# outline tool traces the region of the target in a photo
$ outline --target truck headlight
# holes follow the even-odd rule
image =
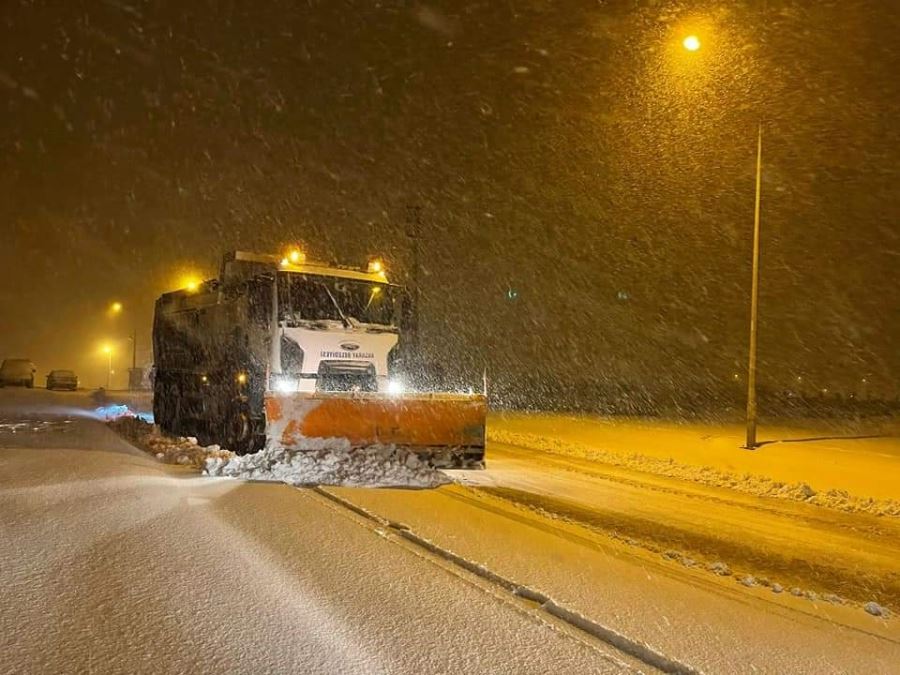
[[[406,389],[404,385],[400,380],[393,379],[388,382],[387,389],[388,394],[397,395],[404,393]]]
[[[272,389],[280,393],[292,393],[298,391],[298,381],[294,378],[282,376],[273,376]]]

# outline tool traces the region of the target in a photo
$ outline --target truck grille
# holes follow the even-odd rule
[[[317,390],[324,391],[353,392],[351,391],[370,392],[377,392],[377,383],[374,365],[370,363],[363,363],[348,361],[322,361],[319,366],[317,384]]]

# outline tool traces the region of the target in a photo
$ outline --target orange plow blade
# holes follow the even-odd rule
[[[451,457],[479,462],[484,456],[486,412],[486,397],[479,394],[436,394],[430,393],[391,395],[380,393],[272,393],[266,395],[266,433],[268,438],[285,447],[302,447],[304,439],[345,438],[354,448],[379,444],[411,447],[420,453]]]

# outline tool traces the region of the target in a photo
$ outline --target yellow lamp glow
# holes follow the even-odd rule
[[[683,39],[683,44],[682,42],[684,48],[689,51],[696,51],[700,49],[701,45],[699,38],[695,35],[689,35]]]

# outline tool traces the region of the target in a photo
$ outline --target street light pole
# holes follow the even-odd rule
[[[746,436],[745,448],[750,449],[757,447],[756,433],[757,429],[757,396],[756,385],[757,361],[758,303],[759,269],[760,247],[760,211],[761,189],[762,135],[762,122],[758,128],[754,221],[752,267],[750,331],[749,342]]]
[[[132,364],[128,374],[128,388],[132,390],[134,381],[136,379],[135,374],[137,370],[137,328],[136,321],[133,325],[133,329],[129,337],[132,343]],[[110,312],[113,316],[121,314],[124,308],[121,302],[117,301],[110,304]]]
[[[751,307],[747,387],[746,436],[745,449],[755,449],[758,445],[756,436],[757,428],[757,393],[756,386],[757,364],[758,305],[760,243],[760,216],[762,153],[762,122],[760,121],[758,127],[756,169],[752,266]],[[689,52],[696,52],[702,48],[699,36],[689,35],[682,40],[682,46]]]
[[[106,390],[109,391],[111,387],[112,358],[112,349],[107,349],[108,362],[107,371],[106,386]]]

